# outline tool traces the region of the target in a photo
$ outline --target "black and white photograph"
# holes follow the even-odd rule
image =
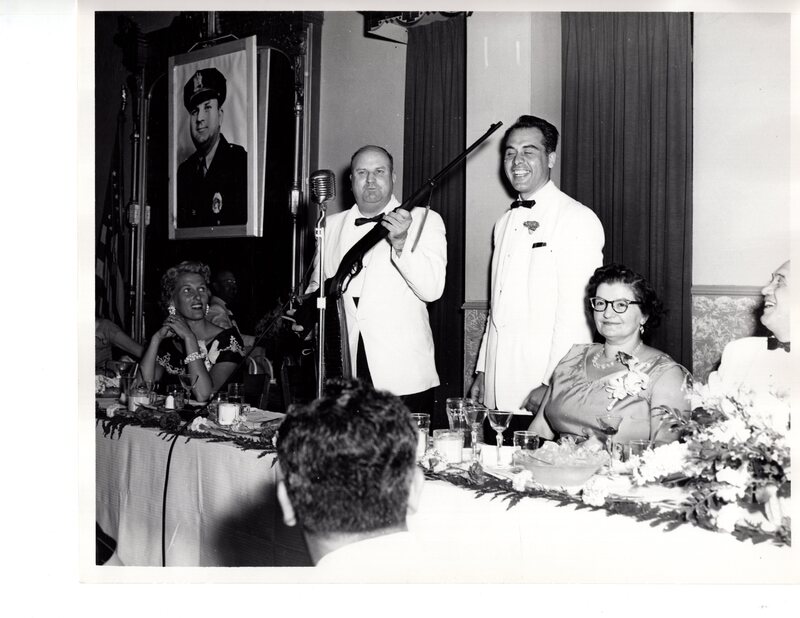
[[[34,194],[53,205],[46,226],[41,220],[15,229],[42,230],[31,246],[44,275],[21,273],[41,289],[17,324],[28,365],[46,371],[7,412],[23,411],[7,440],[42,455],[48,484],[9,477],[13,516],[31,520],[42,550],[22,549],[43,585],[48,577],[49,546],[69,568],[88,615],[135,611],[149,601],[202,615],[236,611],[547,611],[606,615],[788,614],[800,591],[800,563],[792,538],[792,406],[798,356],[791,351],[791,330],[799,327],[790,266],[797,248],[800,3],[447,3],[421,10],[235,1],[231,6],[85,1],[75,5],[75,37],[64,42],[43,25],[41,36],[8,37],[2,45],[39,53],[48,67],[51,45],[65,55],[75,46],[75,96],[54,69],[26,105],[39,117],[57,94],[67,122],[63,191],[35,177],[11,179],[22,188],[13,204],[31,205]],[[38,412],[32,398],[51,389],[72,415]],[[158,601],[129,584],[270,584],[240,588],[159,586]],[[77,347],[68,368],[49,335],[69,332]],[[76,269],[54,275],[53,262],[75,255]],[[67,289],[42,300],[44,288],[63,279]],[[28,503],[22,489],[45,495],[43,508]],[[75,213],[63,208],[63,196],[75,196]]]
[[[255,153],[258,121],[256,98],[256,48],[254,36],[243,40],[236,40],[169,58],[170,106],[170,238],[190,238],[239,235],[260,235],[260,228],[256,228],[258,213],[257,157]]]

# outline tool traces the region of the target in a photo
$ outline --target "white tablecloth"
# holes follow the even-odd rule
[[[409,517],[409,528],[431,553],[415,572],[392,572],[389,556],[385,573],[341,573],[341,580],[520,582],[738,582],[771,583],[798,581],[798,556],[793,548],[739,541],[732,536],[683,525],[670,532],[629,517],[570,506],[559,507],[552,500],[525,498],[509,509],[508,503],[440,481],[425,481],[419,511]],[[282,566],[310,564],[298,529],[284,527],[275,496],[275,470],[271,465],[273,456],[257,457],[257,452],[240,450],[232,444],[180,439],[174,450],[169,485],[167,528],[167,566]],[[106,438],[97,427],[96,519],[103,530],[118,541],[118,556],[126,565],[157,566],[161,563],[161,500],[168,443],[156,430],[128,426],[119,438]],[[314,569],[292,570],[298,581],[314,580]]]
[[[168,486],[166,542],[166,566],[288,566],[309,564],[304,543],[298,530],[284,526],[275,494],[276,470],[272,465],[273,456],[258,457],[259,451],[243,451],[230,443],[191,439],[180,437],[173,451]],[[156,429],[126,426],[119,437],[104,437],[99,423],[96,430],[96,519],[103,531],[117,541],[117,556],[127,566],[161,566],[161,521],[164,480],[169,443]]]

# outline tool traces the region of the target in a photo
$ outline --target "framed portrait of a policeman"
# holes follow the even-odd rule
[[[259,187],[264,184],[258,172],[258,114],[256,40],[254,36],[205,48],[169,58],[169,233],[171,239],[260,236],[262,219]]]

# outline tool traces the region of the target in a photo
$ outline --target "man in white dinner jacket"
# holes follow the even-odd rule
[[[536,116],[521,116],[506,132],[503,145],[505,174],[519,197],[496,223],[494,230],[494,250],[492,259],[490,312],[478,357],[471,396],[484,402],[487,407],[512,411],[537,409],[555,366],[574,343],[591,343],[592,333],[584,311],[586,285],[594,270],[602,264],[604,231],[595,213],[559,190],[549,178],[555,162],[558,131],[552,124]]]
[[[791,389],[792,373],[790,350],[791,304],[790,281],[790,261],[786,261],[772,274],[769,282],[761,291],[764,301],[764,305],[760,321],[772,333],[767,337],[747,337],[730,342],[724,348],[720,366],[717,372],[718,377],[726,386],[735,387],[743,386],[758,393],[764,393],[776,396],[788,402]],[[716,378],[709,377],[710,383]]]
[[[327,217],[325,234],[324,281],[334,275],[347,251],[377,224],[389,229],[388,237],[365,254],[362,271],[350,281],[343,295],[351,361],[355,367],[355,376],[400,397],[412,411],[430,413],[433,403],[433,388],[440,384],[434,361],[434,347],[426,303],[439,299],[444,289],[447,257],[445,227],[440,215],[433,211],[428,212],[418,244],[414,247],[425,209],[415,207],[411,212],[397,207],[401,204],[393,194],[395,178],[392,155],[380,146],[368,145],[356,151],[351,160],[351,183],[356,202],[350,209]],[[318,289],[319,279],[316,269],[307,293]]]
[[[418,429],[399,397],[354,380],[336,380],[328,383],[323,397],[305,406],[293,408],[279,426],[276,443],[280,470],[277,492],[285,523],[289,526],[301,525],[312,562],[318,567],[339,576],[387,572],[399,573],[426,565],[425,548],[407,528],[407,515],[416,511],[424,480],[416,461]]]

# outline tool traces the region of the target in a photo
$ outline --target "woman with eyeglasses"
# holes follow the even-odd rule
[[[642,338],[660,322],[663,307],[654,290],[643,276],[620,264],[610,264],[596,269],[587,287],[589,307],[598,333],[605,339],[603,343],[574,345],[554,370],[549,386],[530,428],[547,440],[566,435],[581,437],[597,436],[605,441],[609,433],[608,421],[620,423],[613,442],[620,444],[633,440],[648,440],[652,443],[675,440],[665,410],[670,409],[682,414],[688,413],[690,409],[687,392],[691,377],[688,371],[663,352],[645,344]],[[622,419],[600,418],[605,415],[617,416]]]

